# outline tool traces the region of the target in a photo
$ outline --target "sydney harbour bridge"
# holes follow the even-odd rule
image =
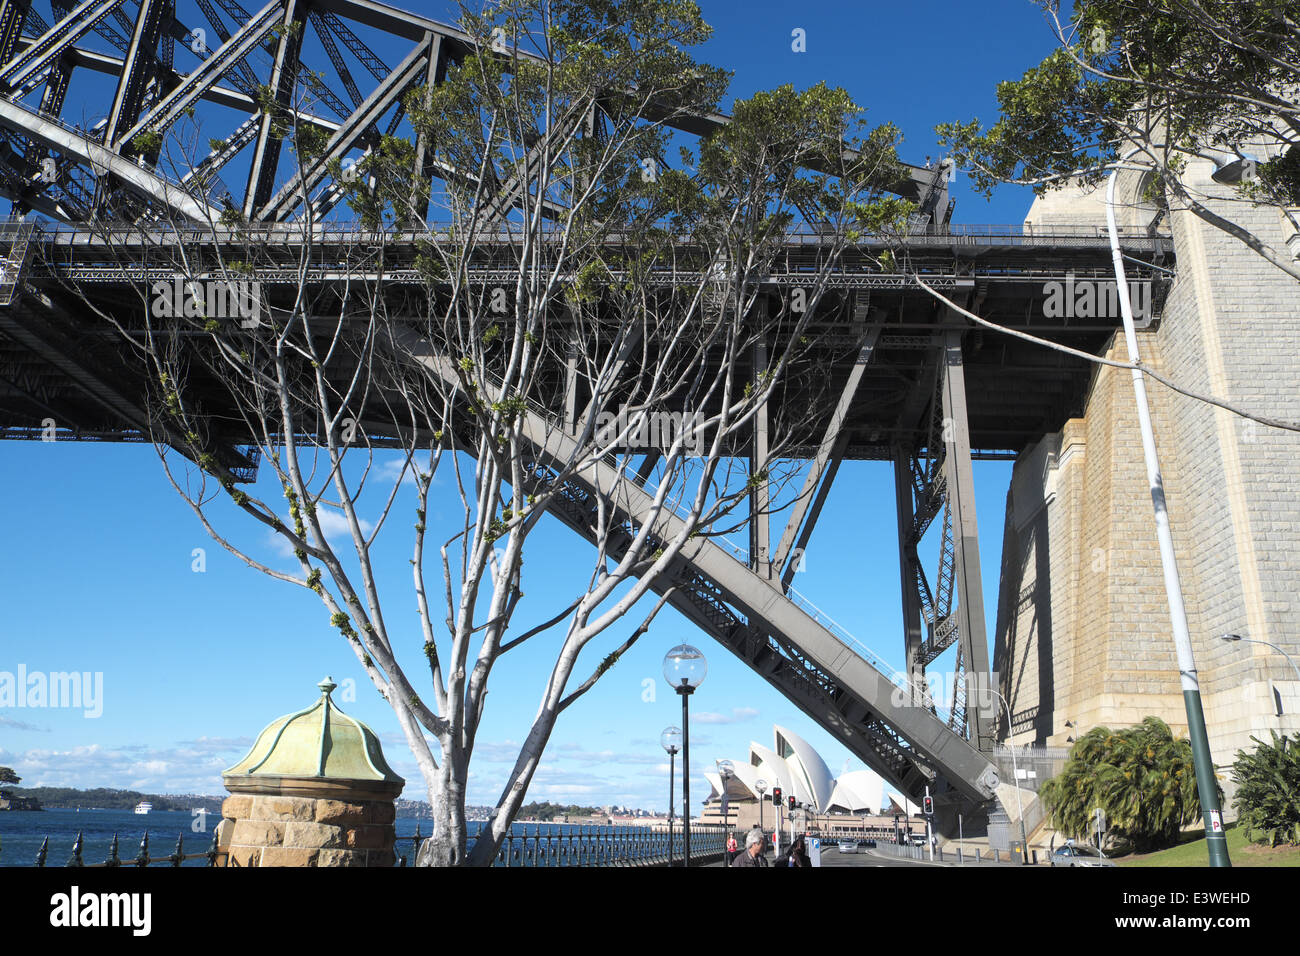
[[[174,0],[0,0],[0,186],[15,214],[0,230],[5,272],[0,281],[0,438],[105,441],[152,441],[145,378],[116,335],[86,315],[69,289],[89,290],[104,309],[136,308],[145,252],[192,241],[184,223],[234,250],[253,240],[270,263],[258,276],[270,290],[302,281],[296,249],[304,216],[325,223],[345,191],[329,174],[338,161],[364,154],[401,125],[406,92],[438,81],[474,41],[458,28],[369,0],[274,0],[253,11],[232,0],[195,0],[196,20],[182,23]],[[830,280],[832,306],[819,311],[821,341],[836,345],[832,396],[812,425],[821,437],[798,452],[807,463],[804,491],[781,529],[752,520],[747,550],[703,539],[671,576],[674,605],[897,788],[915,799],[928,787],[947,805],[982,806],[995,795],[997,712],[970,699],[970,689],[988,685],[989,667],[972,460],[1010,457],[1081,412],[1093,373],[1089,363],[977,327],[902,276],[872,265],[885,242],[866,238]],[[947,165],[910,166],[894,191],[917,204],[917,227],[906,239],[910,261],[932,288],[996,323],[1094,353],[1104,349],[1119,320],[1056,314],[1042,307],[1048,283],[1111,278],[1109,242],[1098,230],[1049,231],[953,225]],[[799,556],[808,547],[837,470],[845,459],[888,461],[894,472],[905,673],[898,672],[791,587]],[[186,176],[169,171],[159,159],[197,103],[221,107],[230,123]],[[1143,233],[1121,239],[1133,280],[1152,283],[1156,314],[1174,264],[1171,240]],[[214,382],[207,399],[214,411],[216,454],[245,481],[256,477],[257,456]],[[328,136],[320,161],[299,171],[259,93],[269,88],[281,107]],[[822,241],[814,229],[791,234],[762,292],[777,298],[800,284]],[[334,221],[319,228],[306,280],[328,286],[357,238]],[[597,490],[616,480],[612,472],[595,482],[573,477],[554,513],[589,538]],[[418,228],[389,234],[385,284],[416,287]],[[924,680],[927,668],[955,675],[951,707],[921,706],[899,688]],[[630,477],[619,480],[618,506],[630,520],[651,507],[652,497]],[[684,134],[707,135],[728,117],[703,116],[679,123]],[[416,143],[416,174],[432,179],[449,175]],[[520,184],[503,183],[496,204],[503,219],[519,199]],[[530,410],[523,427],[541,443],[551,424]],[[922,567],[923,539],[932,528],[938,567]],[[68,94],[90,77],[103,103]],[[233,209],[244,224],[236,231],[209,228]],[[766,427],[767,409],[754,419],[754,442]],[[862,344],[844,359],[844,343]]]

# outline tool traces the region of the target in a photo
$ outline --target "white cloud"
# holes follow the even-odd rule
[[[702,712],[691,715],[691,722],[703,724],[732,724],[757,717],[759,713],[757,709],[749,707],[735,707],[730,715],[713,712]]]
[[[0,716],[0,727],[7,727],[14,730],[25,731],[50,732],[50,727],[43,727],[28,723],[4,716]]]
[[[351,545],[351,530],[346,516],[340,509],[322,504],[317,509],[316,516],[322,532],[329,543],[336,548],[342,545]],[[270,541],[276,553],[283,557],[293,557],[293,546],[281,535],[272,531],[267,531]],[[368,536],[374,529],[373,523],[358,517],[358,524],[363,534]],[[284,519],[287,526],[292,526],[287,515]]]

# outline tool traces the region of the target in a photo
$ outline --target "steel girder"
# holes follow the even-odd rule
[[[225,43],[211,54],[173,90],[121,137],[123,142],[129,143],[142,132],[161,132],[171,125],[182,113],[201,97],[204,90],[215,83],[217,77],[228,74],[231,68],[258,45],[280,22],[286,0],[272,0]]]
[[[129,153],[141,132],[164,132],[200,98],[249,112],[261,112],[247,56],[265,45],[268,35],[279,25],[313,23],[353,105],[345,105],[310,71],[298,77],[298,56],[303,30],[288,31],[277,40],[270,84],[281,114],[333,131],[356,125],[356,114],[369,106],[342,56],[340,43],[374,76],[385,84],[391,74],[386,65],[349,27],[345,20],[430,45],[438,51],[421,80],[431,85],[441,81],[444,62],[475,48],[475,39],[457,27],[368,0],[315,0],[308,11],[305,0],[275,0],[250,16],[235,0],[214,0],[237,25],[233,34],[226,29],[211,0],[198,1],[223,43],[186,76],[171,70],[171,42],[189,37],[191,30],[176,20],[169,0],[142,0],[134,22],[121,11],[124,0],[85,0],[68,9],[50,28],[21,0],[0,3],[0,52],[11,54],[0,58],[0,82],[20,96],[47,81],[46,109],[57,112],[66,88],[68,72],[79,65],[114,74],[119,81],[100,143],[115,153]],[[255,218],[277,190],[280,143],[272,116],[261,115],[245,195],[235,198],[247,218]],[[897,190],[926,204],[946,182],[935,169],[908,166],[907,179]],[[342,115],[344,123],[336,124],[289,108],[299,79]],[[489,202],[491,215],[502,216],[523,200],[532,167]],[[417,175],[426,182],[434,176],[465,179],[458,171],[447,169],[433,158],[432,143],[417,142]],[[93,165],[82,147],[68,155],[109,181],[93,190],[101,198],[118,189],[117,169]],[[729,119],[719,115],[672,118],[674,127],[706,135]],[[94,31],[124,52],[120,59],[77,47],[77,41]],[[168,196],[153,183],[142,193],[136,180],[129,187],[155,204],[168,205]],[[312,206],[322,213],[341,197],[338,188],[320,192]],[[201,170],[206,176],[232,155],[224,149]],[[43,32],[33,40],[21,36],[23,22],[37,25]],[[146,143],[144,167],[152,166],[158,154],[153,141]],[[564,209],[547,201],[546,215],[561,216]],[[401,122],[400,104],[389,124],[389,133]],[[194,206],[182,203],[181,216],[194,218]],[[57,196],[52,206],[36,198],[35,202],[57,212]],[[38,142],[27,160],[40,159]],[[413,217],[428,212],[412,205]],[[217,84],[222,78],[234,86],[233,90]],[[519,50],[518,55],[534,61],[537,57]],[[186,182],[200,181],[199,175],[187,175]],[[25,124],[10,128],[25,135]],[[230,137],[244,147],[243,135]]]
[[[0,5],[0,63],[6,63],[10,61],[16,48],[18,40],[21,36],[29,15],[30,0],[4,0]]]
[[[347,117],[330,139],[321,155],[313,160],[311,166],[292,176],[269,201],[248,218],[260,221],[287,219],[295,207],[314,191],[329,172],[329,164],[334,160],[341,159],[366,133],[379,117],[391,107],[414,82],[426,74],[432,39],[425,37],[404,59],[363,103]]]
[[[169,5],[163,0],[140,0],[140,7],[128,49],[125,55],[123,69],[109,114],[103,141],[110,146],[118,146],[118,133],[123,126],[133,124],[138,117],[148,79],[153,72],[155,53],[162,31],[163,14]]]
[[[84,0],[76,8],[0,69],[0,82],[10,89],[21,87],[24,82],[52,64],[60,55],[80,37],[97,25],[126,0]]]
[[[709,630],[755,669],[867,762],[910,795],[942,779],[969,801],[980,804],[993,796],[998,774],[990,760],[926,709],[912,704],[893,682],[835,634],[746,565],[704,536],[687,540],[672,578],[685,586],[681,600],[695,606],[691,619],[710,622]],[[565,477],[562,491],[571,501],[584,502],[590,515],[598,495],[619,521],[638,529],[653,520],[653,535],[662,541],[672,539],[684,529],[683,519],[664,507],[655,517],[654,495],[631,480],[625,472],[601,460]],[[538,470],[574,459],[579,443],[559,424],[527,408],[520,417],[521,432],[533,447]],[[449,389],[461,391],[454,362],[409,330],[393,329],[394,342],[404,357],[418,362]],[[574,510],[566,520],[581,531],[585,518]],[[486,392],[494,392],[490,382],[483,382]]]
[[[255,219],[255,214],[272,195],[282,140],[276,125],[293,105],[293,95],[299,71],[299,57],[306,22],[305,15],[307,0],[283,0],[284,16],[279,25],[281,29],[269,82],[273,100],[273,111],[264,110],[251,160],[243,206],[243,215],[246,220]]]
[[[176,211],[188,219],[203,222],[215,221],[220,213],[205,202],[190,195],[186,190],[114,151],[95,142],[84,132],[70,129],[23,106],[0,97],[0,125],[21,133],[30,141],[78,159],[81,163],[114,176],[130,189]]]

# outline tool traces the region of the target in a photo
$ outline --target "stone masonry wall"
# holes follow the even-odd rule
[[[280,866],[311,867],[385,867],[394,864],[394,804],[390,801],[348,801],[236,793],[223,801],[223,827],[229,830],[228,841],[222,840],[223,848],[228,854],[228,865],[234,867]]]
[[[1069,421],[1058,437],[1060,448],[1048,468],[1041,468],[1032,447],[1020,455],[1010,488],[994,664],[1015,716],[1013,742],[1059,745],[1096,725],[1127,726],[1152,713],[1186,734],[1186,722],[1129,372],[1103,367],[1097,372],[1083,418]],[[1218,639],[1226,632],[1275,643],[1300,660],[1300,434],[1261,426],[1147,380],[1147,388],[1212,751],[1230,801],[1232,785],[1226,767],[1253,736],[1300,730],[1300,683],[1284,658],[1263,646]],[[1225,398],[1264,415],[1294,421],[1300,382],[1300,283],[1221,231],[1184,211],[1171,215],[1178,273],[1157,330],[1138,333],[1143,360],[1187,388]],[[1209,165],[1188,170],[1199,186],[1222,197],[1207,203],[1286,253],[1290,231],[1276,210],[1251,208],[1208,179]],[[1092,206],[1075,197],[1055,214],[1087,217]],[[1122,336],[1115,337],[1109,355],[1126,360]],[[1036,219],[1052,223],[1050,201]]]

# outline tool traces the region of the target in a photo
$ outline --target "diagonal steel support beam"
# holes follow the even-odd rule
[[[220,216],[220,211],[191,196],[183,189],[87,137],[46,118],[19,104],[0,98],[0,124],[49,149],[54,149],[101,174],[105,172],[116,177],[127,187],[189,219],[203,222],[214,221]]]
[[[69,47],[122,4],[126,0],[85,0],[0,70],[0,82],[11,89],[22,86],[26,81],[50,65]]]
[[[306,171],[300,170],[285,183],[271,200],[249,219],[264,220],[286,220],[306,196],[310,195],[329,173],[329,165],[333,160],[342,158],[364,135],[377,119],[400,98],[410,84],[426,73],[430,41],[427,36],[351,115],[347,117],[327,143],[321,156],[317,157]]]
[[[183,185],[195,182],[206,184],[207,177],[221,168],[242,149],[254,140],[258,127],[258,117],[252,116],[247,119],[215,149],[184,176],[181,181]]]
[[[802,681],[814,670],[828,682],[818,687],[818,704],[807,712],[830,732],[847,738],[843,716],[826,709],[831,696],[852,707],[859,719],[880,725],[909,744],[917,754],[966,797],[978,802],[993,796],[997,772],[988,759],[929,712],[897,697],[897,686],[862,655],[708,537],[698,536],[686,541],[679,553],[678,573],[692,578],[715,593],[719,602],[741,614],[757,635],[770,635],[796,651],[803,666],[796,669]],[[654,496],[630,481],[623,471],[599,458],[584,457],[582,439],[569,435],[554,421],[526,408],[519,422],[523,436],[535,450],[537,461],[561,467],[570,462],[576,466],[564,475],[567,486],[590,502],[597,496],[605,498],[617,521],[628,520],[633,527],[652,526],[655,537],[664,542],[686,534],[684,520],[669,509],[656,509]],[[463,396],[455,361],[411,330],[394,323],[388,343],[402,360],[425,367],[439,384]],[[747,663],[758,669],[768,665],[746,656]],[[498,391],[485,381],[490,401]]]
[[[9,63],[27,21],[31,0],[3,0],[0,4],[0,63]]]
[[[103,141],[111,146],[118,146],[118,134],[123,127],[134,123],[138,116],[145,88],[160,37],[163,14],[168,5],[163,0],[140,0],[140,8],[110,111]]]
[[[955,554],[955,578],[959,599],[959,639],[968,672],[980,685],[975,699],[983,701],[989,678],[989,664],[978,540],[978,533],[962,347],[962,330],[951,330],[945,335],[943,401],[946,448],[945,465],[948,504],[952,517]],[[993,717],[978,706],[967,710],[970,740],[983,752],[991,751],[993,744]]]
[[[286,0],[281,34],[277,46],[269,84],[274,99],[273,112],[264,110],[251,160],[244,200],[243,217],[252,222],[256,213],[271,197],[279,161],[282,140],[277,130],[278,115],[291,109],[298,71],[301,46],[306,23],[305,14],[308,0]]]
[[[430,43],[425,74],[423,80],[425,109],[429,107],[434,88],[445,80],[447,68],[449,43],[439,34],[427,33],[426,38]],[[437,171],[434,161],[435,145],[426,132],[417,132],[413,173],[416,182],[428,188]],[[430,198],[429,192],[412,196],[411,218],[421,224],[427,221]]]
[[[585,127],[594,106],[582,107],[574,105],[542,136],[541,140],[528,149],[522,162],[518,164],[496,194],[484,205],[482,216],[484,222],[490,224],[504,219],[515,206],[524,204],[533,184],[541,175],[544,160],[548,158],[554,159],[554,148],[577,130]],[[542,202],[548,211],[553,211],[554,205],[539,194],[537,201]]]
[[[783,569],[782,580],[789,581],[784,568],[799,531],[813,502],[814,494],[825,476],[832,451],[836,446],[851,405],[880,335],[880,324],[878,320],[867,332],[854,365],[849,375],[798,498],[795,503],[773,558],[773,565]],[[799,552],[807,543],[805,537]],[[816,496],[824,501],[824,495]],[[811,524],[817,521],[814,515]]]
[[[919,559],[912,537],[915,518],[910,449],[898,445],[894,450],[894,483],[897,513],[900,575],[905,647],[905,673],[913,690],[923,686],[923,665],[920,660],[920,650],[924,636],[922,607],[916,584]]]
[[[120,138],[128,144],[140,133],[146,131],[161,131],[169,126],[225,74],[232,66],[255,48],[279,23],[285,0],[272,0],[222,46],[213,52],[170,93]]]
[[[782,591],[789,591],[794,575],[802,565],[807,546],[848,446],[848,432],[842,432],[837,438],[830,450],[824,469],[824,475],[813,496],[807,519],[800,530],[793,549],[781,573]],[[776,562],[776,567],[781,567],[780,562]]]

